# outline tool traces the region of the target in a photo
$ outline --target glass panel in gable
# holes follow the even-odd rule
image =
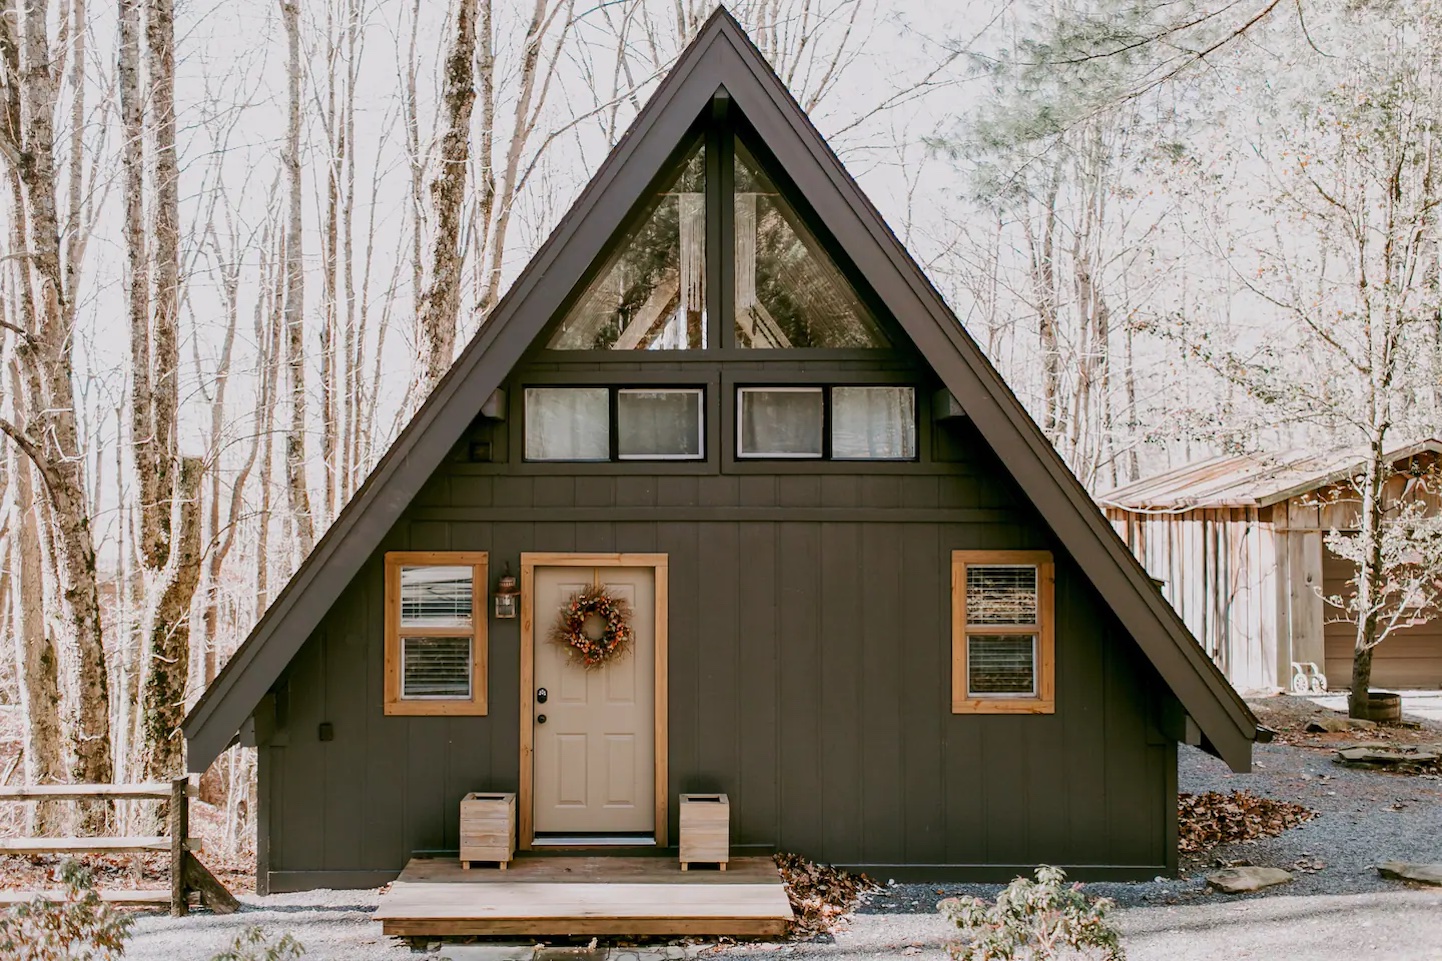
[[[738,142],[735,159],[735,338],[738,347],[773,348],[868,348],[889,346],[889,341],[861,303],[858,296],[771,181]]]
[[[705,148],[698,146],[687,160],[678,176],[652,199],[652,207],[638,226],[622,240],[612,258],[564,319],[547,346],[555,350],[650,350],[701,349],[706,345],[705,282]]]

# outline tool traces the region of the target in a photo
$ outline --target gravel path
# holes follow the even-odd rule
[[[1274,743],[1255,748],[1255,772],[1238,776],[1199,750],[1183,748],[1179,760],[1179,789],[1190,792],[1243,790],[1307,805],[1320,816],[1280,836],[1216,849],[1200,864],[1184,864],[1182,879],[1126,884],[1089,884],[1089,890],[1118,899],[1129,957],[1136,961],[1229,961],[1248,958],[1305,961],[1356,961],[1358,954],[1387,957],[1389,961],[1442,960],[1442,890],[1417,890],[1379,879],[1372,865],[1387,859],[1442,862],[1442,780],[1348,770],[1332,763],[1328,753]],[[385,938],[371,918],[378,892],[318,892],[242,899],[247,908],[231,918],[202,914],[179,920],[157,915],[141,915],[126,957],[132,961],[204,961],[225,948],[242,928],[257,923],[273,933],[290,932],[305,946],[310,961],[394,961],[465,956],[460,950],[418,955],[403,942]],[[925,961],[942,961],[949,929],[933,910],[939,898],[959,894],[994,895],[997,885],[893,884],[871,899],[843,932],[814,943],[736,945],[722,953],[734,957],[811,957],[847,961],[917,956]],[[1246,897],[1210,894],[1201,878],[1213,858],[1287,868],[1296,874],[1294,882]]]

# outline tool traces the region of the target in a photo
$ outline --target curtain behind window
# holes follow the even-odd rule
[[[604,461],[610,458],[609,418],[609,392],[607,388],[527,388],[525,392],[525,458],[534,461]]]
[[[835,387],[832,392],[833,408],[832,457],[840,459],[910,459],[916,456],[915,399],[913,389],[908,387]]]

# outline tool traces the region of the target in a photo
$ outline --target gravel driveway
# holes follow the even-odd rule
[[[1088,888],[1117,899],[1129,957],[1137,961],[1230,961],[1247,958],[1298,961],[1357,961],[1359,954],[1401,961],[1442,960],[1442,890],[1418,890],[1380,879],[1372,866],[1383,860],[1442,861],[1442,780],[1347,770],[1332,763],[1327,753],[1274,743],[1256,746],[1254,773],[1235,776],[1218,761],[1194,749],[1183,748],[1179,760],[1179,787],[1189,792],[1242,790],[1305,804],[1320,816],[1278,837],[1219,848],[1208,853],[1206,863],[1183,864],[1183,879],[1131,884],[1096,884]],[[377,903],[377,892],[319,892],[244,899],[247,909],[227,919],[202,913],[180,921],[157,915],[140,916],[127,957],[133,961],[207,961],[249,923],[296,935],[316,961],[398,961],[420,957],[402,942],[385,938],[369,916]],[[892,885],[864,905],[847,928],[825,943],[736,945],[722,952],[724,956],[822,958],[846,961],[914,956],[930,961],[944,959],[948,928],[933,911],[939,898],[959,893],[994,894],[997,885]],[[1201,878],[1212,858],[1288,868],[1296,873],[1295,881],[1248,897],[1209,894]],[[448,949],[430,957],[463,959],[467,952]]]

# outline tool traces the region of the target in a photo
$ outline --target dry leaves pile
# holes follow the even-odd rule
[[[1210,792],[1198,795],[1179,793],[1179,850],[1184,853],[1197,853],[1221,844],[1275,836],[1316,816],[1316,812],[1298,804],[1261,797],[1242,791],[1234,791],[1229,794]]]
[[[854,875],[829,866],[817,864],[795,854],[776,854],[775,860],[780,870],[795,918],[792,929],[793,938],[808,938],[831,931],[838,920],[857,906],[863,895],[879,888],[877,884],[864,874]]]

